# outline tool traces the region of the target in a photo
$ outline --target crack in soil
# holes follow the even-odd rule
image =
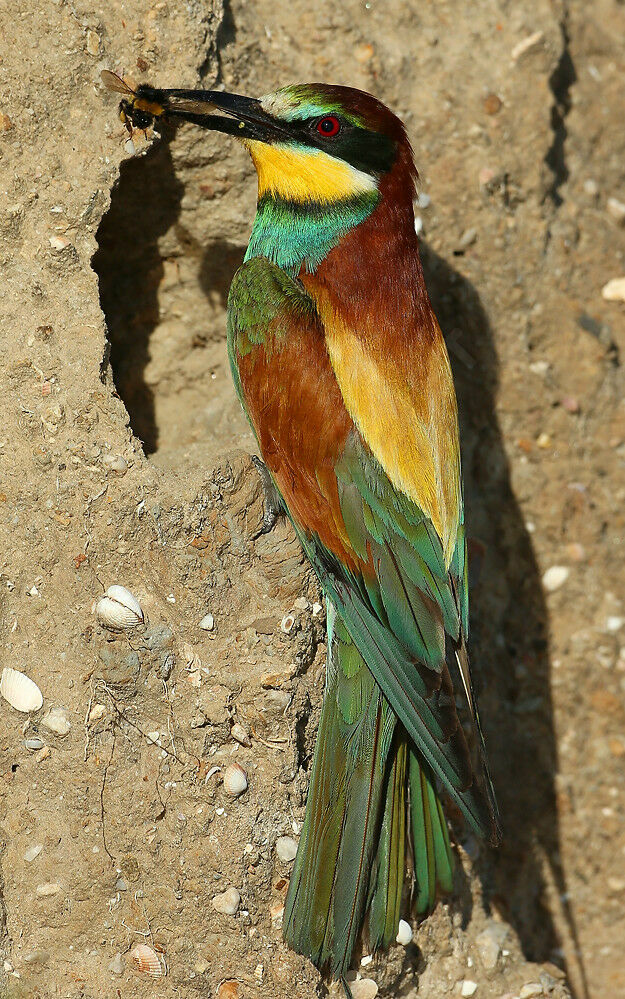
[[[559,190],[569,177],[569,172],[566,159],[566,140],[568,134],[565,123],[572,106],[571,89],[578,78],[570,50],[569,19],[568,6],[564,6],[562,17],[559,24],[563,45],[559,60],[549,79],[549,85],[555,100],[551,108],[551,124],[553,139],[545,157],[545,162],[554,176],[546,195],[557,208],[564,202]]]

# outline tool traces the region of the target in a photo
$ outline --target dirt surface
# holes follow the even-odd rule
[[[607,280],[625,275],[625,134],[623,124],[625,6],[612,0],[518,3],[302,2],[162,3],[104,0],[95,8],[62,0],[12,5],[0,3],[0,338],[0,624],[5,665],[24,671],[43,691],[43,709],[29,716],[0,703],[2,894],[0,993],[12,997],[307,997],[325,994],[315,969],[283,947],[279,923],[290,864],[279,859],[275,840],[299,835],[323,681],[325,633],[318,592],[286,523],[255,541],[263,513],[261,484],[249,457],[254,444],[234,397],[225,356],[225,303],[230,279],[244,252],[256,201],[253,170],[235,141],[185,128],[153,144],[136,135],[134,156],[98,75],[105,67],[165,86],[215,85],[253,95],[296,81],[322,80],[364,87],[388,102],[408,123],[422,180],[419,207],[426,280],[450,348],[459,397],[472,565],[472,653],[506,838],[500,851],[487,851],[455,825],[462,863],[456,897],[417,929],[414,943],[358,967],[387,996],[565,997],[619,999],[625,992],[625,605],[624,601],[625,305],[601,297]],[[134,592],[150,621],[118,636],[100,626],[91,607],[111,583]],[[154,947],[167,974],[151,979],[132,965],[136,944]],[[223,785],[225,768],[236,761],[247,773],[248,789],[234,800]],[[241,897],[235,915],[218,912],[212,900],[234,886]],[[242,725],[248,746],[232,738],[232,725]],[[213,630],[198,627],[210,612]]]

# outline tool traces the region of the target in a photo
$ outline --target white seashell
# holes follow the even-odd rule
[[[97,601],[95,608],[96,615],[101,624],[110,630],[117,631],[131,629],[144,622],[144,615],[140,604],[131,592],[121,585],[112,585],[107,590],[105,595]]]
[[[66,736],[69,732],[71,728],[71,724],[67,716],[67,711],[63,708],[52,708],[46,712],[41,722],[44,727],[60,736]]]
[[[248,786],[248,781],[246,772],[239,764],[235,763],[229,765],[225,770],[223,776],[223,782],[226,792],[230,795],[235,798],[244,793]]]
[[[214,618],[212,614],[208,613],[202,618],[199,624],[200,629],[208,631],[212,631],[214,628]]]
[[[297,853],[298,844],[292,837],[286,836],[282,836],[277,839],[275,845],[276,849],[276,853],[281,862],[288,863],[294,860]]]
[[[375,999],[378,992],[378,987],[374,980],[367,978],[362,978],[350,983],[351,990],[353,999]]]
[[[290,633],[293,627],[295,622],[295,618],[292,614],[288,614],[283,618],[281,622],[280,627],[283,633],[288,634]]]
[[[232,726],[231,731],[231,735],[234,740],[243,746],[250,747],[251,743],[250,737],[244,727],[239,723],[235,722]]]
[[[43,703],[43,696],[37,685],[27,676],[23,673],[10,667],[4,667],[0,681],[0,694],[17,710],[25,713],[39,710]]]
[[[215,896],[212,900],[213,909],[222,914],[235,915],[238,910],[240,902],[240,894],[235,887],[231,887],[224,892]]]
[[[140,943],[135,946],[130,953],[130,957],[133,967],[139,972],[154,978],[163,977],[164,973],[164,968],[158,955],[152,948],[145,944]]]
[[[396,943],[406,946],[410,944],[413,938],[413,933],[412,928],[408,922],[400,918],[399,922],[398,931],[396,937]]]

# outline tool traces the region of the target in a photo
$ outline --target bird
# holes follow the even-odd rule
[[[233,278],[228,300],[227,345],[235,388],[251,426],[278,506],[291,520],[324,594],[327,608],[327,660],[325,686],[302,829],[285,903],[282,935],[289,946],[312,961],[329,978],[344,982],[360,939],[374,952],[394,941],[404,904],[411,900],[416,916],[425,916],[453,886],[454,856],[444,805],[448,801],[472,832],[497,845],[502,829],[486,756],[467,650],[469,628],[467,552],[456,396],[445,342],[428,297],[420,260],[413,208],[417,179],[412,148],[403,122],[374,96],[349,87],[315,83],[287,86],[258,99],[217,91],[158,91],[166,115],[238,137],[250,153],[258,178],[257,211],[244,261]]]

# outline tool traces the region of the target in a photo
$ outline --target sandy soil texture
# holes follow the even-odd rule
[[[490,852],[456,826],[460,864],[456,897],[417,929],[413,943],[359,965],[353,995],[415,997],[620,999],[625,993],[625,552],[624,302],[601,296],[607,281],[625,276],[624,4],[612,0],[434,2],[199,0],[188,2],[28,0],[18,7],[0,0],[0,622],[2,665],[26,672],[43,691],[43,707],[28,716],[0,702],[0,995],[16,997],[297,999],[326,994],[315,970],[281,944],[281,909],[302,817],[323,683],[325,633],[318,589],[285,522],[258,538],[264,505],[250,435],[231,388],[224,345],[226,291],[245,250],[256,200],[252,164],[233,140],[184,127],[157,142],[134,136],[134,152],[99,77],[104,68],[166,86],[215,85],[254,96],[301,79],[348,83],[374,92],[405,117],[421,176],[418,208],[427,283],[450,349],[459,398],[472,566],[472,653],[506,837],[501,850]],[[98,623],[92,607],[112,583],[126,586],[138,599],[148,621],[128,632],[112,633]],[[248,788],[236,799],[226,790],[235,762],[246,772]],[[137,944],[154,950],[156,978],[138,967]]]

